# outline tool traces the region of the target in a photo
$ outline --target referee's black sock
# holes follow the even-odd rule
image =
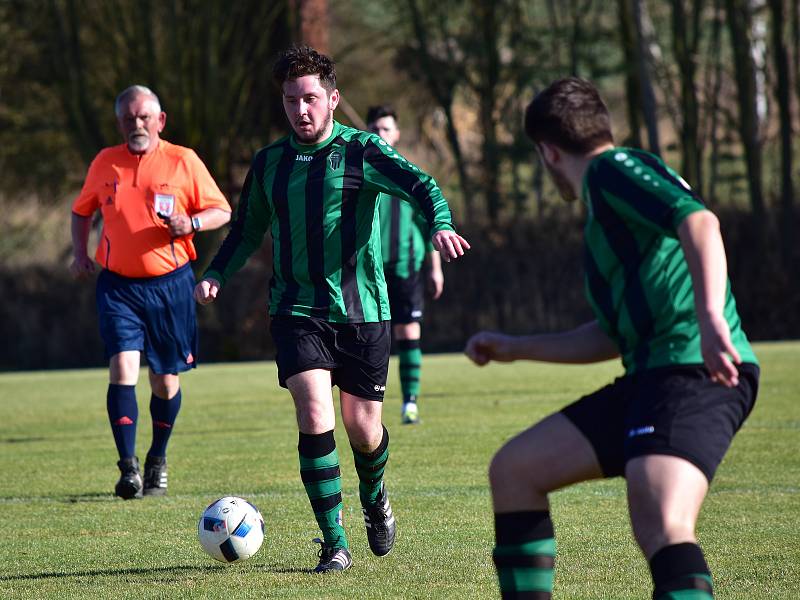
[[[496,545],[493,552],[493,560],[496,566],[502,600],[550,600],[552,596],[555,554],[556,550],[553,526],[549,511],[525,511],[508,513],[495,513]]]
[[[681,543],[663,547],[650,559],[650,567],[654,584],[653,600],[709,600],[713,598],[713,588],[711,575],[701,549],[696,543]]]

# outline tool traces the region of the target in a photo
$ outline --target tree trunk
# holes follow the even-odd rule
[[[626,102],[629,130],[628,138],[623,141],[623,145],[631,146],[639,148],[643,147],[641,135],[641,113],[642,99],[637,58],[638,50],[636,35],[636,22],[634,18],[631,0],[618,0],[618,10],[620,29],[620,41],[624,59],[625,77]]]
[[[652,58],[650,53],[648,40],[649,34],[645,31],[646,7],[643,0],[633,0],[633,12],[636,29],[637,46],[638,48],[637,57],[639,78],[641,86],[643,112],[648,135],[649,151],[660,156],[660,149],[656,100],[652,83]]]
[[[482,183],[488,218],[493,225],[497,225],[501,208],[501,198],[499,182],[499,155],[497,145],[497,127],[495,112],[500,63],[498,48],[497,16],[495,3],[488,3],[476,0],[473,8],[481,28],[481,41],[483,58],[476,91],[479,97],[479,119],[482,136]]]
[[[780,136],[781,144],[781,188],[780,192],[781,220],[781,246],[784,263],[788,268],[793,248],[793,196],[792,165],[793,160],[792,147],[792,126],[790,80],[789,75],[788,52],[784,38],[784,25],[785,19],[784,0],[769,0],[772,23],[773,49],[776,77],[776,87],[775,91],[779,107]]]
[[[699,21],[703,3],[702,0],[695,0],[691,21],[688,22],[683,0],[672,0],[672,14],[673,48],[680,75],[681,96],[680,100],[682,120],[679,133],[682,152],[682,162],[681,169],[682,175],[696,190],[702,190],[702,149],[699,143],[699,110],[695,87],[696,61],[700,32]]]
[[[751,204],[757,227],[763,231],[765,212],[763,193],[763,177],[762,154],[757,107],[756,75],[750,33],[750,16],[747,0],[726,0],[727,21],[730,33],[737,87],[737,99],[739,110],[739,118],[738,127],[740,139],[744,149]]]
[[[711,205],[717,201],[717,187],[720,143],[718,134],[719,120],[719,97],[722,80],[721,33],[723,20],[721,0],[714,0],[714,14],[712,26],[712,38],[710,50],[710,54],[713,58],[713,64],[710,75],[710,83],[706,87],[706,97],[711,99],[708,109],[710,116],[709,130],[707,136],[711,145],[708,186],[706,192],[703,196]]]

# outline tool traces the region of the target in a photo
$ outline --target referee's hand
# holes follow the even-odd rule
[[[198,282],[194,290],[194,298],[196,302],[202,305],[208,304],[214,301],[216,298],[220,289],[220,285],[218,281],[212,278],[206,278]]]

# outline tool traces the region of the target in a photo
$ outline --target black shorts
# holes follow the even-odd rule
[[[759,369],[755,364],[739,365],[739,386],[728,388],[711,380],[707,370],[698,364],[660,368],[619,378],[609,385],[564,408],[562,412],[591,442],[605,477],[623,476],[627,460],[643,455],[664,454],[684,458],[699,468],[710,481],[736,433],[752,410],[757,396]]]
[[[338,386],[342,391],[370,400],[383,401],[387,378],[391,339],[388,322],[342,324],[328,322],[314,317],[272,316],[270,329],[277,351],[276,361],[280,386],[286,387],[286,380],[295,374],[314,369],[326,369],[331,371],[332,384]]]
[[[389,272],[385,273],[392,319],[392,324],[407,324],[422,321],[424,305],[424,290],[422,272],[418,271],[405,278],[399,277]]]

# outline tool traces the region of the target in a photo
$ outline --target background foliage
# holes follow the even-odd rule
[[[278,92],[269,78],[272,56],[290,43],[307,42],[334,56],[344,100],[336,118],[360,127],[368,105],[391,100],[399,110],[404,154],[433,173],[447,194],[460,227],[476,248],[464,263],[447,267],[446,298],[430,308],[426,344],[436,349],[457,347],[475,326],[545,328],[574,323],[587,315],[580,293],[579,244],[581,205],[564,206],[543,174],[521,130],[522,112],[534,93],[555,78],[575,73],[598,84],[612,111],[618,142],[657,152],[680,171],[716,212],[721,212],[734,287],[748,332],[755,338],[798,337],[800,330],[796,204],[798,101],[800,97],[800,3],[788,0],[567,0],[400,0],[396,2],[303,0],[252,1],[192,0],[0,0],[0,278],[17,295],[2,307],[3,328],[24,340],[26,352],[8,351],[0,360],[2,368],[100,364],[90,288],[71,283],[65,273],[70,259],[69,208],[91,160],[102,147],[120,142],[111,107],[119,90],[134,82],[155,88],[168,115],[166,139],[195,148],[233,204],[253,152],[287,130]],[[242,290],[221,305],[203,310],[204,355],[208,358],[260,357],[269,351],[264,317],[267,247],[239,279]],[[198,235],[201,271],[224,232]],[[81,351],[56,349],[60,338],[88,340]]]

